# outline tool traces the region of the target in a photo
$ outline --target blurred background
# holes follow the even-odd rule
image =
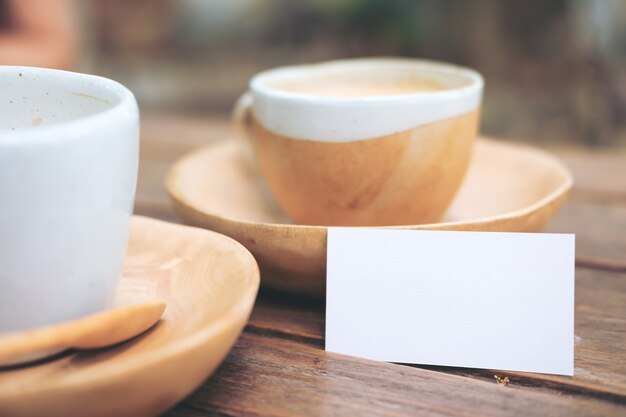
[[[134,91],[144,112],[163,112],[202,116],[226,116],[254,73],[271,67],[347,57],[372,56],[410,56],[446,61],[469,66],[481,71],[486,80],[482,129],[483,134],[548,144],[564,142],[592,147],[626,147],[626,0],[544,0],[522,1],[483,0],[203,0],[90,0],[71,3],[75,34],[74,56],[68,64],[72,69],[106,76],[124,83]]]

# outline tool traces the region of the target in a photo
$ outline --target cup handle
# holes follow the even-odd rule
[[[243,93],[236,102],[232,112],[232,118],[237,135],[238,136],[249,140],[251,136],[251,109],[253,101],[253,98],[250,92]]]
[[[254,151],[253,148],[251,124],[252,124],[252,113],[253,95],[249,92],[242,94],[236,102],[232,112],[232,119],[236,135],[235,136],[236,140],[240,142],[241,154],[246,165],[252,169],[258,169]]]

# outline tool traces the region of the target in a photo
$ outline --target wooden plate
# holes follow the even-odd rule
[[[119,306],[151,299],[161,299],[167,302],[167,308],[160,322],[149,331],[130,341],[105,349],[72,353],[39,364],[0,371],[0,416],[155,416],[178,402],[206,379],[222,361],[244,327],[254,303],[259,283],[258,267],[250,253],[233,239],[208,231],[134,216],[126,262],[116,301]]]
[[[232,237],[240,242],[252,252],[261,266],[263,283],[276,289],[322,297],[325,289],[326,243],[326,226],[293,225],[276,204],[250,160],[247,150],[241,141],[231,140],[198,150],[184,157],[173,166],[165,183],[177,212],[186,223],[210,229]],[[432,224],[399,226],[408,229],[532,232],[541,230],[561,205],[573,183],[569,170],[557,159],[546,152],[527,146],[517,145],[481,138],[477,144],[472,163],[461,190],[442,221]]]

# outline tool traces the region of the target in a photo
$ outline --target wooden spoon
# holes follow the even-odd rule
[[[149,329],[159,320],[166,306],[165,302],[151,301],[138,304],[116,308],[91,315],[75,320],[56,325],[11,333],[0,337],[0,366],[19,363],[39,352],[46,352],[71,348],[86,349],[91,349],[109,346],[129,339]]]

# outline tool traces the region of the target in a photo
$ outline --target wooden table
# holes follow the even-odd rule
[[[324,351],[324,306],[322,302],[296,298],[262,290],[249,324],[223,364],[198,390],[165,415],[169,416],[242,415],[274,416],[297,415],[467,415],[565,415],[626,415],[626,151],[596,152],[560,148],[553,150],[563,158],[576,175],[576,185],[568,200],[547,231],[575,233],[577,241],[575,351],[575,377],[570,377],[445,367],[399,365],[358,359]],[[141,159],[136,213],[176,222],[163,186],[163,179],[172,162],[188,150],[233,136],[226,119],[198,119],[148,114],[143,120]]]

